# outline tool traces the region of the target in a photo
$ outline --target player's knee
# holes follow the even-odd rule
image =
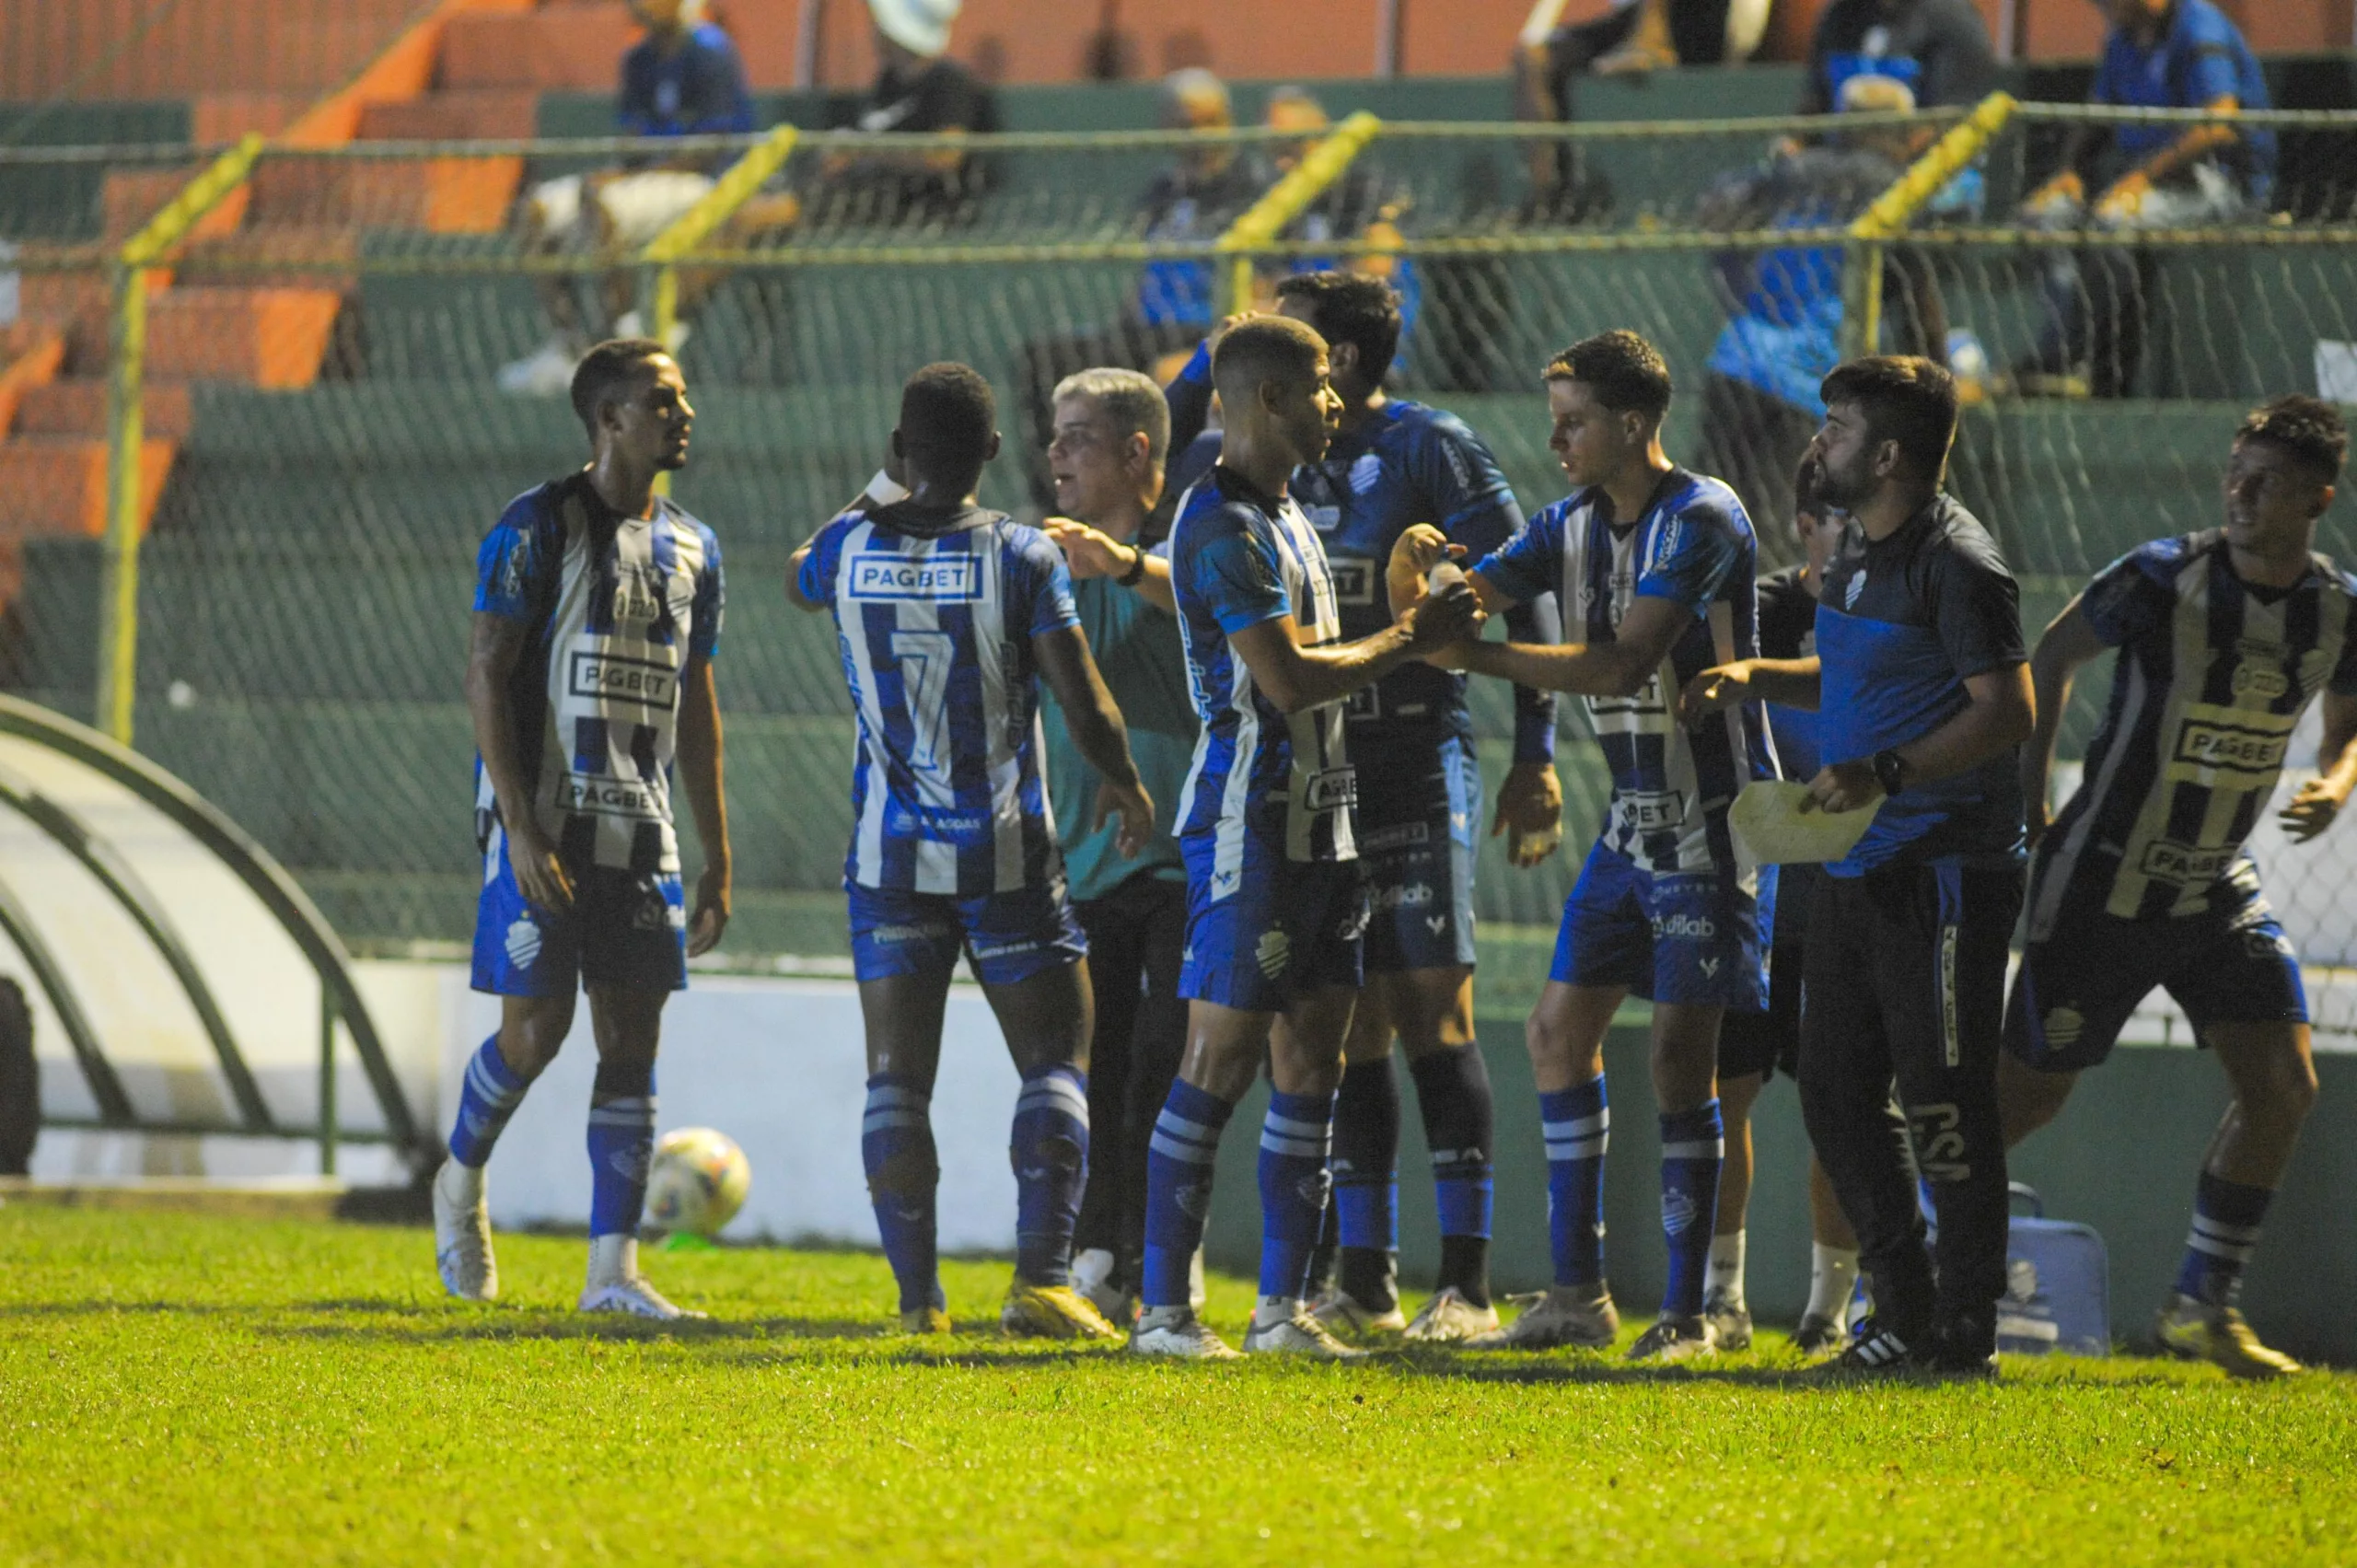
[[[2256,1112],[2280,1123],[2295,1126],[2305,1121],[2318,1098],[2319,1084],[2312,1061],[2305,1055],[2290,1055],[2254,1083],[2247,1112]]]

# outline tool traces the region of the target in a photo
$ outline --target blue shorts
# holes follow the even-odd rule
[[[1481,787],[1478,764],[1469,747],[1453,738],[1441,743],[1436,760],[1407,778],[1361,761],[1354,835],[1367,879],[1370,914],[1365,941],[1364,968],[1376,973],[1475,965],[1473,888]]]
[[[1051,884],[969,898],[848,885],[849,920],[856,980],[865,981],[903,975],[949,977],[961,953],[970,954],[977,976],[985,986],[1013,985],[1054,967],[1082,962],[1087,952],[1086,938],[1071,911],[1061,877]]]
[[[2065,916],[2051,937],[2028,944],[2016,974],[2006,1014],[2003,1039],[2007,1050],[2027,1066],[2046,1072],[2074,1072],[2101,1063],[2142,1000],[2156,986],[2165,989],[2185,1012],[2198,1037],[2212,1023],[2255,1022],[2297,1024],[2309,1021],[2301,973],[2293,946],[2261,898],[2192,915],[2148,920],[2126,920],[2098,911]]]
[[[1763,1011],[1769,997],[1767,954],[1759,931],[1762,917],[1773,921],[1774,869],[1761,867],[1757,900],[1723,873],[1655,874],[1637,867],[1629,856],[1599,842],[1592,850],[1565,906],[1550,979],[1576,986],[1621,987],[1647,1002],[1717,1005],[1750,1012]]]
[[[574,901],[559,912],[530,904],[517,884],[503,834],[494,834],[488,854],[497,860],[480,894],[470,980],[473,990],[502,995],[529,997],[570,996],[579,985],[664,992],[686,988],[685,915],[681,881],[677,874],[639,874],[607,866],[573,870]]]
[[[1310,992],[1337,985],[1356,990],[1364,983],[1363,957],[1367,909],[1363,866],[1356,861],[1296,863],[1276,854],[1246,865],[1231,894],[1214,902],[1210,897],[1214,844],[1208,834],[1180,840],[1189,877],[1188,940],[1180,970],[1178,995],[1250,1012],[1279,1013]]]

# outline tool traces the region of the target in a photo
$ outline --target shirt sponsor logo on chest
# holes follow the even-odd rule
[[[913,558],[882,552],[854,554],[848,563],[849,596],[855,600],[898,602],[965,602],[981,599],[983,587],[980,560],[964,554],[936,558]]]
[[[568,689],[572,696],[607,702],[623,703],[656,709],[672,708],[676,691],[676,672],[672,666],[641,659],[620,657],[595,651],[575,651],[570,657]]]

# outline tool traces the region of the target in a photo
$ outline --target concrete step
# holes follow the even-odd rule
[[[529,138],[537,133],[538,92],[528,88],[490,87],[436,91],[414,99],[370,104],[362,110],[357,138],[365,140],[436,140]]]
[[[103,440],[107,435],[108,383],[101,378],[78,377],[54,381],[25,390],[17,405],[14,433],[24,436],[67,436]],[[142,414],[143,431],[146,437],[182,440],[190,434],[195,422],[191,389],[185,383],[150,381],[144,388]]]
[[[568,0],[529,11],[459,15],[445,27],[439,80],[447,88],[526,88],[537,90],[613,90],[619,79],[621,59],[640,34],[623,0]]]
[[[105,440],[69,436],[20,436],[0,443],[0,540],[13,544],[29,536],[64,534],[97,537],[106,532],[107,446]],[[141,494],[141,527],[144,533],[177,450],[176,441],[158,438],[144,442]]]
[[[203,285],[174,288],[154,301],[150,312],[147,370],[150,375],[165,380],[226,380],[273,390],[308,387],[316,380],[343,296],[336,290],[318,287]]]

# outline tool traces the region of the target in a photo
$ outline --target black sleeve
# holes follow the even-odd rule
[[[1843,7],[1839,0],[1835,0],[1820,16],[1809,44],[1806,74],[1797,112],[1809,115],[1829,113],[1832,106],[1827,84],[1827,60],[1832,50],[1829,34]]]
[[[2026,663],[2027,652],[2021,628],[2017,583],[1985,536],[1951,536],[1931,560],[1927,597],[1934,628],[1959,679]]]
[[[1992,46],[1982,17],[1968,0],[1936,0],[1935,28],[1925,65],[1922,108],[1968,106],[1977,103],[1994,88],[1997,72]]]

